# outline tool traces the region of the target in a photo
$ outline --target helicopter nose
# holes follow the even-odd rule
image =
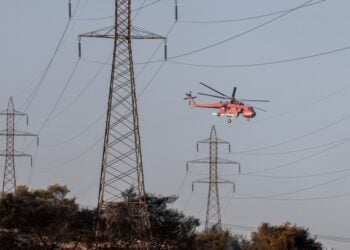
[[[252,118],[256,116],[256,112],[254,110],[250,109],[248,110],[247,110],[243,113],[244,117],[248,118]]]

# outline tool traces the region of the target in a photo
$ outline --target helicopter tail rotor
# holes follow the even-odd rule
[[[189,100],[189,107],[191,104],[191,102],[194,103],[194,99],[198,97],[194,96],[193,97],[191,91],[190,90],[189,93],[184,93],[186,94],[186,98],[185,96],[184,100]]]

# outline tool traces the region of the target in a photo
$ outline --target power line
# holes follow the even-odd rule
[[[37,84],[32,91],[28,97],[25,101],[21,108],[22,109],[26,112],[38,93],[40,88],[42,85],[46,77],[61,46],[63,42],[63,40],[68,30],[69,26],[71,22],[71,19],[69,19],[61,35],[58,43],[55,49],[53,54],[50,59],[49,62],[46,67]],[[81,0],[79,0],[73,12],[73,17],[79,5],[80,1]]]
[[[141,3],[141,7],[136,10],[136,14],[134,16],[132,20],[134,21],[136,19],[140,12],[140,10],[144,8],[146,1],[147,0],[143,0],[142,5]]]
[[[247,194],[243,194],[237,193],[239,195],[246,196],[244,197],[234,197],[231,199],[236,200],[234,199],[243,200],[252,200],[257,199],[261,200],[280,201],[308,201],[325,200],[342,198],[350,196],[350,193],[337,194],[325,196],[312,197],[300,198],[273,198],[265,197],[247,196]]]
[[[162,43],[161,41],[159,44],[152,54],[148,60],[149,61],[145,63],[140,71],[139,73],[138,71],[136,78],[138,78],[142,73],[145,69],[150,63],[155,55],[161,47]],[[176,21],[175,21],[170,28],[166,34],[165,37],[168,37],[169,35],[173,30],[176,24]],[[165,62],[164,60],[163,63]]]
[[[145,0],[141,7],[136,8],[131,10],[131,12],[135,11],[139,11],[140,10],[151,6],[156,4],[157,3],[161,2],[163,0],[156,0],[152,2],[147,4],[143,4],[145,3]]]
[[[104,137],[102,136],[103,137],[99,137],[95,142],[90,145],[83,151],[74,157],[64,162],[51,167],[43,167],[38,169],[44,169],[48,170],[60,168],[64,167],[70,163],[78,159],[87,153],[95,147],[98,143],[102,141]]]
[[[227,197],[223,196],[221,197],[230,200],[259,200],[278,201],[312,201],[321,200],[336,199],[340,198],[349,197],[350,193],[346,193],[338,194],[323,196],[308,197],[302,198],[272,198],[264,196],[258,196],[249,194],[237,193],[236,191],[235,195],[243,196],[241,197],[236,197],[232,196],[232,195]],[[207,194],[198,192],[194,192],[203,196]]]
[[[74,140],[84,134],[101,120],[106,114],[104,111],[101,115],[85,128],[83,129],[78,133],[69,138],[62,141],[54,144],[44,145],[42,146],[47,147],[55,147],[63,145],[68,143]]]
[[[204,47],[200,48],[180,54],[174,56],[168,57],[168,60],[172,60],[178,58],[183,57],[197,53],[217,46],[232,40],[236,39],[256,30],[265,26],[295,11],[304,7],[305,5],[310,4],[310,3],[315,0],[310,0],[305,2],[305,3],[294,8],[289,10],[289,11],[269,20],[251,28],[245,31],[227,38],[223,40],[211,44]],[[139,62],[133,63],[136,65],[161,62],[164,60],[154,60],[152,61],[143,62]]]
[[[182,62],[169,60],[170,63],[189,66],[195,67],[214,68],[236,68],[251,67],[264,66],[269,65],[286,63],[296,61],[304,60],[313,58],[327,55],[337,53],[348,50],[350,49],[350,46],[340,48],[336,49],[318,53],[310,55],[292,58],[266,62],[256,63],[245,64],[227,65],[219,65],[199,64]]]
[[[319,234],[310,234],[311,236],[316,237],[319,239],[328,240],[333,241],[350,243],[350,238],[348,237],[344,237],[334,236]],[[254,232],[258,230],[258,228],[250,226],[240,225],[224,223],[223,226],[226,227],[231,228],[235,228],[240,230]]]
[[[90,80],[84,88],[73,98],[72,99],[65,107],[54,115],[52,116],[51,120],[52,120],[58,117],[70,108],[85,92],[95,81],[99,75],[100,75],[104,68],[107,64],[107,60],[108,62],[110,60],[112,55],[109,55],[105,63],[100,67],[96,73]]]
[[[235,193],[244,197],[227,197],[225,198],[234,199],[262,199],[271,200],[292,201],[298,201],[317,200],[321,200],[325,199],[338,198],[350,195],[349,193],[347,193],[339,195],[325,196],[321,197],[299,198],[277,198],[280,196],[286,196],[310,190],[328,185],[342,180],[348,178],[350,174],[348,174],[330,180],[325,182],[295,190],[273,194],[260,196],[261,195],[256,195],[241,193]]]
[[[78,60],[75,64],[72,71],[69,76],[64,86],[59,95],[59,96],[56,100],[55,104],[54,105],[51,109],[48,115],[44,121],[41,125],[37,133],[40,134],[47,124],[49,122],[50,118],[54,112],[62,98],[68,87],[78,67],[80,60]],[[26,149],[30,147],[34,140],[32,140],[29,144]]]
[[[320,57],[345,51],[349,50],[350,46],[347,46],[339,48],[308,55],[297,57],[285,59],[270,61],[263,62],[259,63],[237,64],[233,65],[216,65],[202,64],[190,63],[172,60],[171,58],[168,58],[168,62],[174,64],[189,66],[195,67],[212,68],[232,68],[251,67],[264,66],[277,64],[281,64],[295,61],[299,61],[313,58]],[[153,60],[155,61],[140,62],[136,62],[135,65],[138,65],[156,63],[161,62],[161,60]],[[98,61],[85,58],[82,58],[82,60],[97,64],[103,64],[103,62]]]
[[[154,75],[151,78],[144,88],[143,88],[137,97],[140,98],[140,97],[146,90],[148,88],[155,78],[159,73],[162,68],[165,64],[165,62],[163,62],[158,68]]]
[[[290,162],[273,167],[261,169],[262,170],[250,171],[252,172],[242,173],[242,174],[246,175],[250,175],[254,174],[259,173],[270,171],[287,167],[294,164],[301,162],[305,160],[310,159],[316,156],[320,155],[333,149],[345,143],[345,141],[344,141],[327,148],[321,151],[315,153],[298,159]]]
[[[94,21],[101,20],[110,19],[114,18],[114,15],[110,15],[112,16],[95,17],[85,18],[76,18],[72,20],[81,21]],[[145,4],[145,0],[144,0],[143,4],[139,7],[131,10],[131,12],[137,11],[138,12],[142,9],[144,9],[151,6],[156,4],[162,1],[163,0],[157,0],[150,2],[152,3]]]
[[[350,88],[350,85],[347,85],[347,86],[332,92],[313,101],[305,104],[300,105],[297,107],[288,111],[285,111],[282,113],[271,116],[264,119],[256,120],[252,121],[249,123],[245,123],[245,125],[246,125],[263,122],[279,118],[283,116],[286,116],[296,112],[302,109],[303,110],[307,109],[305,108],[309,108],[313,105],[324,101],[337,94],[342,93]]]
[[[339,143],[339,142],[348,141],[350,138],[342,138],[344,139],[337,140],[323,144],[313,146],[309,147],[306,147],[298,149],[286,151],[281,152],[263,153],[241,153],[246,155],[261,156],[266,156],[279,155],[283,155],[296,153],[303,152],[311,150],[320,148],[331,145]]]
[[[67,89],[78,67],[80,60],[78,60],[75,64],[72,71],[61,92],[54,105],[51,109],[48,115],[44,121],[39,129],[38,133],[40,133],[44,128],[48,122],[49,122],[50,118],[54,112],[63,96]]]
[[[250,20],[258,19],[275,15],[288,12],[289,11],[294,10],[290,8],[291,9],[280,10],[282,11],[271,12],[264,14],[257,15],[253,16],[238,18],[227,19],[217,20],[197,21],[199,20],[179,20],[178,22],[182,23],[199,24],[205,24],[224,23],[228,23],[245,21]],[[299,9],[319,4],[326,1],[327,0],[321,0],[316,2],[307,4],[302,7]]]
[[[340,123],[350,118],[350,114],[348,114],[340,119],[339,119],[324,126],[320,127],[302,135],[289,139],[279,143],[272,144],[262,147],[251,149],[239,151],[235,151],[232,153],[244,153],[260,151],[280,146],[293,142],[297,141],[310,136],[327,129]]]
[[[343,176],[342,176],[332,179],[328,181],[324,182],[314,185],[286,192],[278,193],[269,195],[259,196],[253,196],[246,194],[242,194],[240,195],[245,195],[249,197],[260,198],[272,198],[282,196],[287,196],[289,195],[298,193],[311,190],[317,188],[325,186],[339,181],[348,178],[350,175],[350,174],[348,174]]]
[[[170,60],[194,54],[217,46],[227,42],[245,35],[269,24],[274,22],[291,13],[303,7],[313,1],[314,0],[308,0],[303,4],[296,7],[292,9],[287,12],[280,15],[260,24],[249,29],[245,31],[227,38],[225,39],[209,45],[198,49],[183,53],[175,56],[169,57],[169,61]]]
[[[270,178],[275,179],[273,178],[280,179],[286,179],[303,178],[307,178],[323,176],[333,175],[334,174],[346,172],[350,171],[349,167],[341,170],[332,171],[316,174],[305,175],[293,176],[272,176],[264,175],[250,174],[246,174],[242,173],[242,175],[252,176],[257,177],[266,178]]]

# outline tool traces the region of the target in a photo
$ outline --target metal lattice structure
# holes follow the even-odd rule
[[[15,150],[15,136],[33,136],[37,137],[37,135],[21,131],[17,131],[15,128],[15,116],[25,116],[27,119],[27,126],[28,124],[28,118],[27,114],[20,112],[15,110],[12,96],[10,97],[7,110],[0,112],[0,115],[6,116],[6,129],[1,131],[0,132],[0,136],[6,136],[6,151],[0,152],[0,156],[5,157],[5,163],[3,179],[2,192],[2,196],[8,193],[14,193],[16,190],[16,180],[15,157],[31,157],[31,165],[32,163],[32,156]]]
[[[237,165],[240,173],[240,162],[222,159],[218,157],[218,144],[227,144],[230,152],[230,143],[221,139],[217,137],[215,126],[212,126],[210,136],[208,139],[202,140],[197,142],[197,153],[199,149],[199,144],[209,144],[209,158],[205,158],[193,160],[187,162],[187,172],[190,164],[202,164],[206,163],[209,164],[209,177],[198,180],[192,182],[192,192],[194,189],[194,183],[204,183],[209,184],[207,203],[206,217],[205,222],[205,230],[222,230],[219,193],[218,184],[231,184],[233,187],[233,191],[235,191],[235,186],[234,182],[219,177],[218,170],[218,166],[222,164],[231,165]]]
[[[132,227],[135,233],[134,237],[140,239],[149,238],[150,230],[150,226],[145,197],[145,189],[140,137],[136,92],[132,52],[132,39],[158,39],[167,40],[163,37],[131,26],[131,0],[115,0],[115,25],[95,31],[79,35],[79,56],[81,56],[81,45],[80,41],[82,37],[109,38],[114,40],[112,68],[109,92],[107,115],[103,152],[103,156],[100,180],[98,204],[98,209],[101,215],[109,209],[108,213],[113,213],[111,207],[119,203],[123,203],[127,202],[130,219],[133,223]],[[125,201],[122,193],[131,188],[135,189],[137,198]]]

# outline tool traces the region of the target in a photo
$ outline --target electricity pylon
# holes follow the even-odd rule
[[[6,116],[6,122],[7,126],[6,130],[0,130],[0,136],[6,136],[6,149],[4,152],[0,152],[0,156],[5,157],[5,164],[3,180],[2,193],[2,197],[8,193],[15,193],[16,189],[15,159],[15,157],[31,157],[31,166],[32,164],[32,156],[28,154],[20,152],[15,150],[15,136],[33,136],[38,138],[39,137],[35,134],[15,130],[15,116],[25,116],[27,119],[27,126],[28,124],[28,115],[24,113],[17,111],[14,107],[13,99],[14,98],[10,97],[7,110],[0,112],[0,115]]]
[[[100,216],[107,213],[113,213],[113,205],[127,202],[130,219],[133,223],[132,227],[136,239],[150,239],[150,225],[145,196],[145,189],[138,116],[136,92],[132,51],[132,39],[160,39],[166,41],[166,38],[150,32],[132,26],[131,21],[131,0],[115,0],[115,22],[113,26],[101,29],[91,32],[79,35],[79,56],[81,56],[81,45],[80,41],[82,37],[105,38],[109,38],[114,40],[112,67],[108,102],[107,115],[100,180],[98,203],[98,208]],[[136,192],[137,198],[130,200],[126,200],[123,196],[123,192],[130,188],[134,188]]]
[[[235,186],[234,182],[224,179],[219,177],[218,172],[218,165],[222,164],[231,165],[238,165],[239,171],[240,173],[240,162],[222,159],[218,157],[218,144],[224,144],[228,145],[230,152],[230,143],[221,139],[217,137],[215,126],[212,126],[210,136],[208,139],[202,140],[197,142],[197,153],[199,149],[199,144],[209,144],[209,158],[205,158],[188,161],[186,166],[188,172],[189,165],[195,163],[199,164],[208,163],[209,165],[209,177],[197,180],[192,182],[192,192],[194,189],[194,183],[208,183],[209,185],[205,225],[205,230],[222,230],[222,226],[221,217],[218,184],[232,184],[233,188],[233,191],[235,191]]]

